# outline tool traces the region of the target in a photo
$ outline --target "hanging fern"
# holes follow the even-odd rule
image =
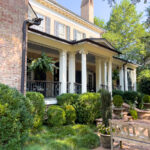
[[[53,58],[49,57],[44,53],[42,53],[41,57],[33,60],[31,63],[30,67],[28,68],[31,70],[38,70],[42,72],[49,72],[53,73],[54,72],[54,68],[58,68],[55,66],[56,61],[53,60]]]

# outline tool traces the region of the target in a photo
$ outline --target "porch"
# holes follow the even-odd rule
[[[136,70],[134,66],[129,66],[124,66],[124,62],[113,57],[118,55],[118,53],[108,42],[103,39],[85,39],[80,41],[72,42],[67,41],[45,34],[43,36],[43,33],[32,29],[28,34],[29,35],[28,48],[28,65],[30,64],[31,60],[40,57],[42,52],[46,53],[49,57],[53,57],[56,62],[57,69],[54,70],[54,74],[50,73],[42,74],[39,72],[27,72],[27,83],[26,87],[27,91],[33,91],[40,92],[47,98],[51,97],[55,97],[63,93],[79,93],[77,94],[88,92],[96,92],[103,88],[108,89],[112,93],[113,88],[114,89],[129,90],[131,85],[135,87],[130,88],[136,91],[136,84],[135,80]],[[119,80],[118,78],[115,84],[113,81],[113,71],[117,68],[119,71]],[[130,69],[127,67],[133,68],[132,73],[132,82],[133,83],[129,84],[128,79],[129,75],[128,70]]]

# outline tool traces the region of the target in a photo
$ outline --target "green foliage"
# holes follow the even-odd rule
[[[112,13],[106,27],[107,31],[107,32],[103,34],[103,38],[105,38],[118,50],[124,54],[124,58],[128,60],[133,60],[138,62],[142,62],[146,54],[145,47],[144,43],[141,41],[141,37],[145,36],[146,32],[144,28],[143,24],[140,23],[140,21],[142,14],[138,14],[136,10],[135,5],[131,4],[132,3],[128,0],[122,0],[122,2],[118,5],[117,3],[113,8]]]
[[[115,95],[113,98],[113,103],[115,107],[122,107],[123,103],[123,99],[122,96],[118,95]]]
[[[105,24],[104,20],[97,17],[94,17],[94,24],[95,24],[101,28],[105,29],[106,28],[106,24]]]
[[[110,127],[105,127],[105,125],[101,125],[103,124],[99,125],[98,124],[98,128],[97,126],[99,132],[102,134],[109,135],[110,135]]]
[[[55,105],[51,106],[48,108],[47,114],[48,118],[47,124],[48,122],[48,125],[53,126],[60,126],[64,124],[65,124],[66,120],[66,115],[64,110],[59,106],[53,106]]]
[[[42,53],[41,57],[33,60],[29,68],[31,70],[36,70],[40,71],[45,72],[45,73],[49,71],[53,73],[54,69],[55,68],[56,68],[55,64],[56,62],[52,59],[54,58],[49,57],[44,53]]]
[[[79,125],[70,125],[58,127],[53,127],[47,128],[45,127],[36,134],[32,134],[26,143],[24,150],[35,150],[33,149],[40,150],[46,149],[55,150],[86,150],[93,149],[99,146],[100,146],[100,142],[99,137],[95,134],[94,133],[93,129],[89,128],[91,127],[86,125],[81,125],[77,124]]]
[[[80,95],[76,94],[66,93],[68,94],[63,94],[59,96],[57,96],[58,105],[62,106],[69,105],[74,105],[76,103],[79,96]]]
[[[113,71],[112,76],[112,80],[117,80],[115,81],[119,80],[119,70],[117,69]]]
[[[130,113],[131,115],[134,120],[138,119],[138,115],[136,110],[132,109],[131,108]]]
[[[150,103],[150,95],[144,95],[143,100],[142,98],[143,103]]]
[[[126,103],[130,104],[130,101],[133,105],[133,103],[137,102],[139,97],[138,96],[138,92],[132,91],[125,91],[123,97],[123,98]]]
[[[28,98],[26,98],[20,93],[15,89],[9,88],[8,86],[1,84],[0,85],[0,149],[7,150],[21,150],[21,148],[26,140],[26,139],[28,136],[28,132],[30,127],[32,127],[32,117],[31,115],[32,107]]]
[[[36,128],[38,128],[42,126],[44,118],[45,110],[44,96],[40,93],[36,92],[27,92],[26,95],[27,98],[29,98],[31,103],[32,103],[33,107],[33,111],[32,113],[34,117],[33,127]]]
[[[118,95],[122,96],[123,97],[124,92],[120,90],[113,90],[112,94],[113,96]]]
[[[106,90],[102,90],[101,95],[101,105],[102,117],[103,123],[105,126],[106,128],[109,124],[109,119],[113,118],[112,117],[111,101],[111,94]]]
[[[145,94],[149,94],[150,92],[150,70],[148,69],[144,69],[146,70],[141,71],[138,77],[139,90],[143,93]]]
[[[65,108],[64,109],[66,114],[66,124],[74,124],[76,119],[76,112],[75,108],[71,105],[67,105],[63,107]]]
[[[88,124],[93,123],[96,118],[100,115],[100,104],[101,106],[100,99],[100,94],[98,93],[83,93],[85,94],[81,94],[78,99],[77,104],[76,102],[75,107],[77,115],[77,122],[80,123]]]

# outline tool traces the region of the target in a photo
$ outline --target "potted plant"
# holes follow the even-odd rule
[[[144,95],[143,100],[142,98],[144,108],[147,110],[150,109],[150,96],[148,95]]]
[[[123,100],[122,96],[118,95],[115,95],[113,98],[113,103],[114,105],[113,112],[119,120],[121,117],[122,112],[123,110],[122,106],[123,104]]]
[[[109,119],[113,118],[112,117],[112,112],[111,105],[112,107],[111,99],[111,95],[108,91],[103,89],[101,92],[101,103],[102,119],[103,125],[98,127],[98,129],[100,133],[101,143],[104,148],[110,148],[111,146],[111,138],[109,124]]]
[[[104,148],[110,148],[111,146],[111,138],[110,131],[110,127],[105,127],[105,125],[101,124],[102,125],[98,125],[98,127],[97,127],[99,132],[100,132],[101,139],[101,143]]]

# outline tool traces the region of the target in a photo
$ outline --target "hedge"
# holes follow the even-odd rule
[[[32,128],[33,119],[31,114],[32,110],[32,106],[30,103],[29,99],[25,97],[19,92],[16,89],[10,88],[8,86],[1,84],[0,85],[0,149],[9,150],[21,150],[22,145],[23,145],[26,140],[28,136],[28,132],[30,128],[31,126]]]

